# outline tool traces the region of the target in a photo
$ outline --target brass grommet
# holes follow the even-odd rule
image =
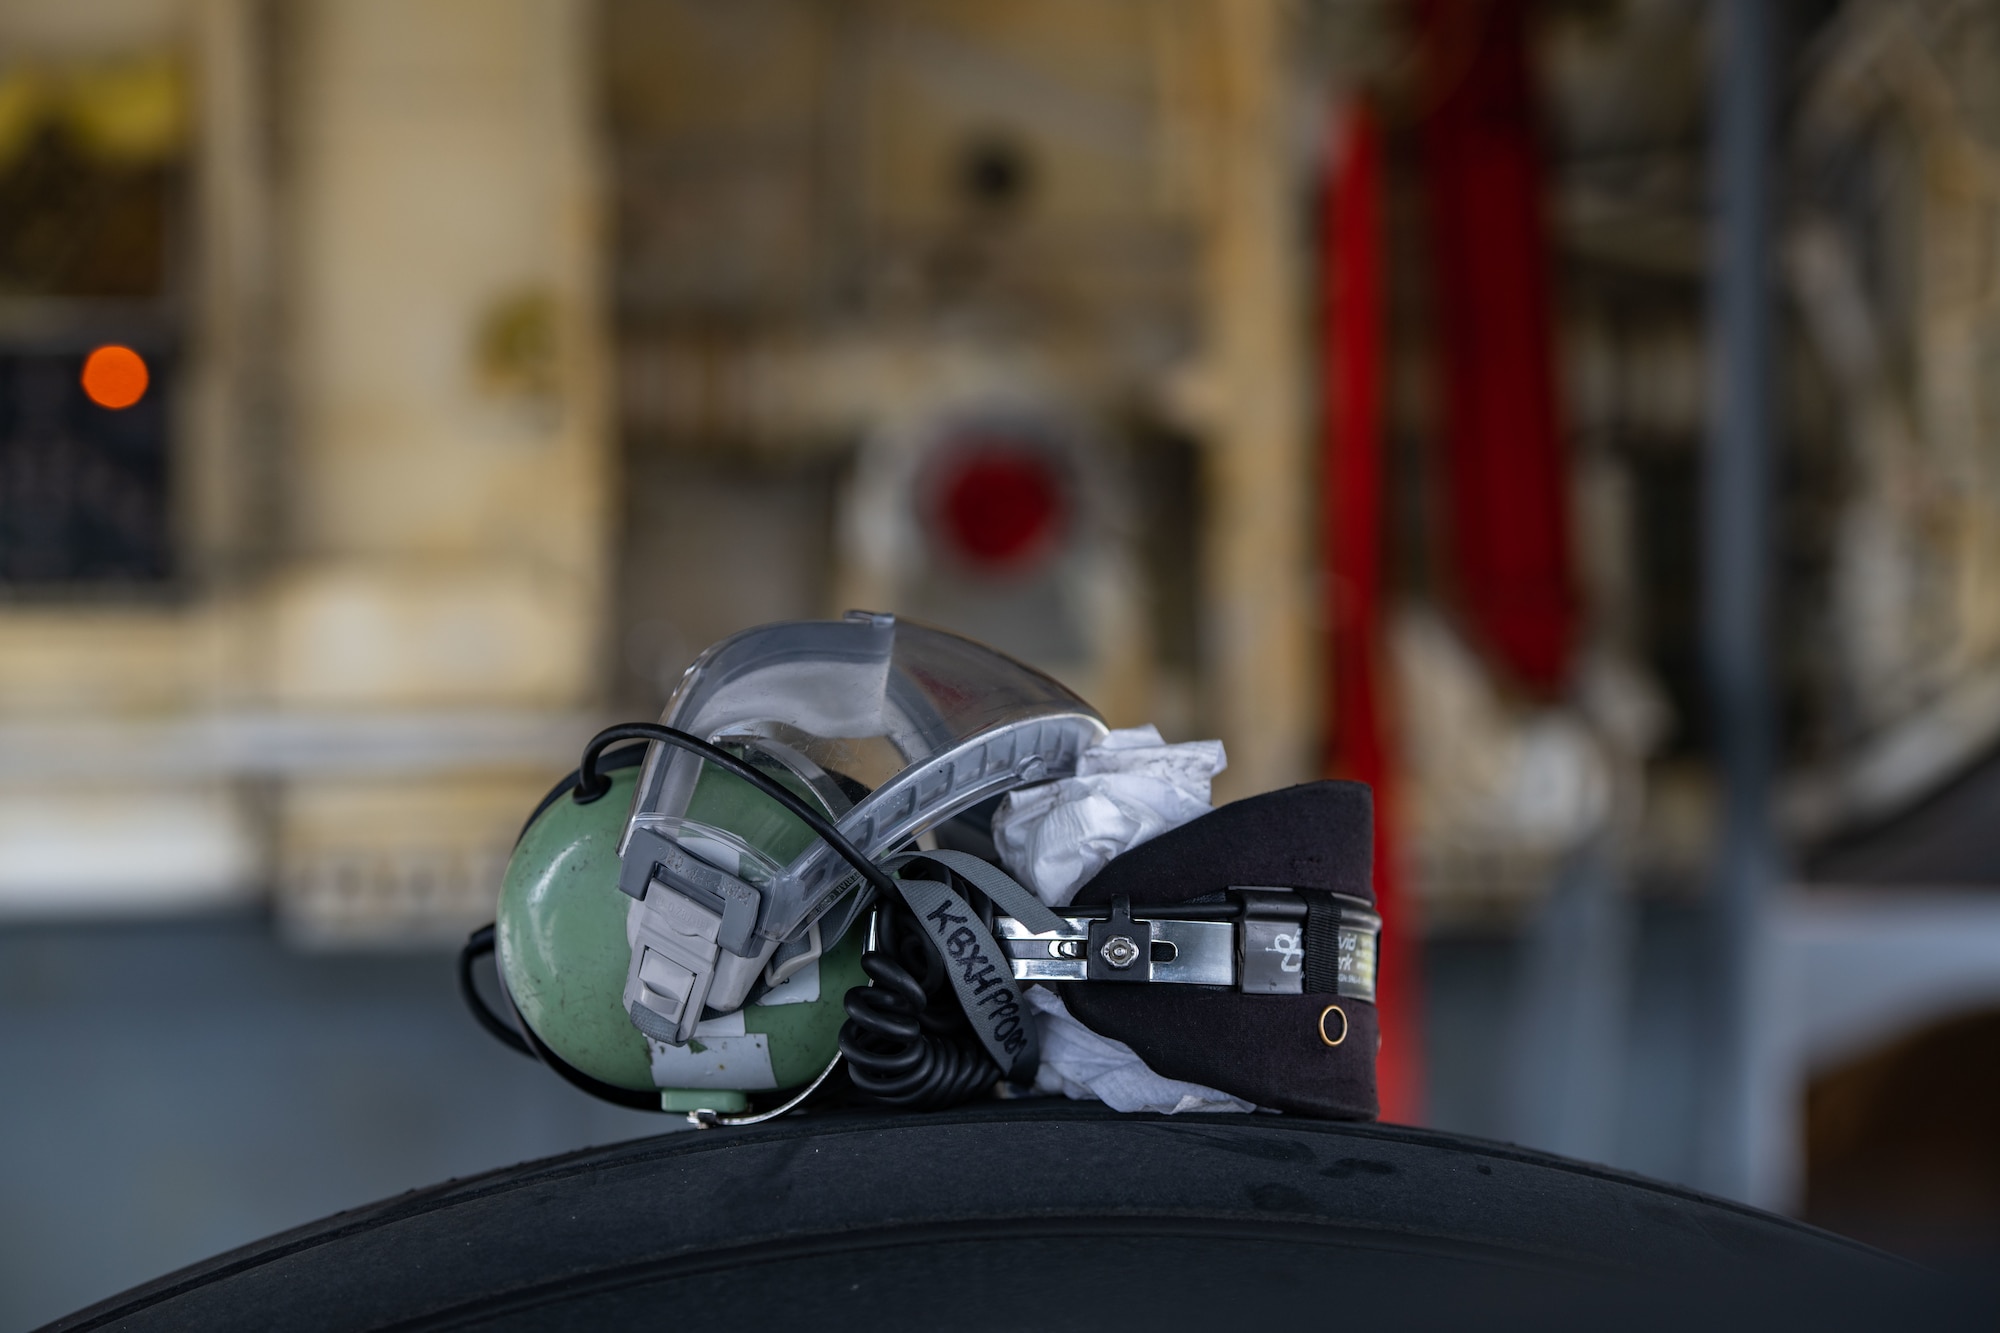
[[[1339,1005],[1328,1005],[1319,1016],[1318,1026],[1319,1034],[1326,1047],[1338,1047],[1346,1038],[1349,1031],[1349,1021],[1344,1011]],[[1328,1036],[1327,1021],[1329,1015],[1338,1015],[1340,1020],[1340,1028],[1338,1036]]]

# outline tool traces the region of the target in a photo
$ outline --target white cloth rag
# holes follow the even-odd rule
[[[1226,756],[1220,740],[1167,745],[1154,725],[1113,731],[1080,755],[1075,776],[1009,793],[994,816],[992,833],[1004,867],[1052,907],[1067,906],[1081,886],[1117,855],[1210,811],[1212,777],[1226,768]]]
[[[1227,766],[1219,740],[1168,745],[1154,726],[1116,730],[1080,755],[1075,776],[1009,794],[992,821],[995,841],[1005,867],[1052,907],[1062,908],[1113,857],[1210,811],[1212,778]],[[1024,991],[1035,1012],[1042,1057],[1035,1086],[1041,1092],[1102,1101],[1116,1110],[1167,1113],[1256,1110],[1252,1104],[1212,1088],[1165,1077],[1154,1071],[1127,1045],[1097,1033],[1073,1017],[1053,989],[1032,985]]]
[[[1192,1112],[1251,1112],[1256,1106],[1213,1088],[1168,1078],[1155,1072],[1126,1044],[1098,1034],[1073,1017],[1055,991],[1039,985],[1025,988],[1025,995],[1036,1013],[1042,1055],[1034,1086],[1042,1094],[1060,1093],[1074,1100],[1096,1099],[1121,1112],[1146,1111],[1168,1114]]]

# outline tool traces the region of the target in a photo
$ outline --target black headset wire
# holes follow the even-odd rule
[[[493,1012],[477,989],[474,978],[474,966],[478,959],[495,951],[496,925],[488,924],[473,931],[459,954],[457,973],[458,983],[462,997],[475,1018],[486,1031],[523,1055],[533,1058],[534,1051],[520,1031]]]
[[[877,893],[886,899],[896,895],[895,883],[881,866],[861,852],[833,823],[776,780],[728,751],[689,733],[662,724],[630,723],[611,726],[598,733],[585,747],[572,799],[583,805],[601,798],[610,789],[610,779],[600,772],[600,754],[609,746],[625,741],[655,741],[690,751],[752,784],[802,822],[856,870]]]
[[[556,801],[576,788],[581,778],[581,769],[571,771],[548,791],[524,822],[516,840],[516,847],[527,831]],[[600,758],[597,767],[599,771],[612,771],[638,766],[643,763],[647,750],[645,743],[636,743],[610,751]]]

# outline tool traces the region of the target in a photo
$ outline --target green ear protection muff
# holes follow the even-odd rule
[[[621,1001],[630,950],[625,924],[629,900],[615,891],[618,841],[629,810],[642,748],[612,753],[604,796],[583,805],[570,798],[575,784],[567,782],[527,824],[505,874],[495,928],[501,976],[526,1038],[543,1060],[585,1089],[628,1105],[672,1111],[744,1112],[751,1093],[785,1093],[815,1083],[833,1064],[846,990],[867,982],[859,966],[862,938],[853,933],[817,961],[727,1017],[709,1021],[672,1063],[656,1069],[646,1036],[633,1025]],[[784,852],[811,835],[795,822],[772,818],[768,797],[736,776],[713,767],[705,773],[692,809],[726,826],[744,828],[767,850]]]

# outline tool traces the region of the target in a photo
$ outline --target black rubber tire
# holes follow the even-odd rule
[[[748,1130],[680,1133],[556,1158],[404,1195],[283,1234],[141,1287],[62,1321],[57,1329],[678,1329],[1112,1329],[1187,1330],[1556,1327],[1848,1327],[1895,1317],[1895,1327],[1937,1326],[1947,1315],[1924,1275],[1884,1254],[1776,1216],[1574,1162],[1438,1133],[1271,1116],[1119,1117],[1092,1106],[1028,1101],[929,1115],[834,1114],[796,1117]]]

